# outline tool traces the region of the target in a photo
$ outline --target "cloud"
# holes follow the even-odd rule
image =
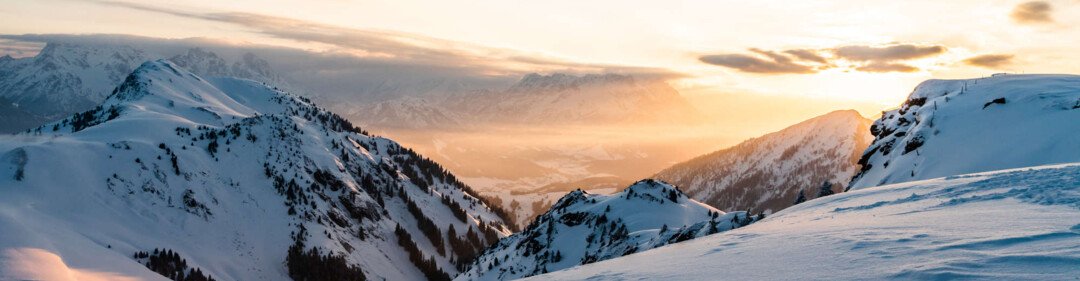
[[[1015,22],[1023,24],[1035,24],[1050,23],[1054,21],[1051,14],[1053,12],[1053,8],[1050,3],[1043,1],[1031,1],[1017,5],[1011,12],[1010,16]]]
[[[4,39],[0,38],[0,57],[9,56],[17,58],[33,56],[37,54],[39,50],[43,47],[43,44],[35,42],[23,42],[21,41]]]
[[[984,55],[981,55],[965,59],[963,63],[970,65],[989,68],[994,68],[1010,64],[1015,56],[1010,54],[988,54]]]
[[[936,56],[945,53],[947,48],[943,46],[931,45],[901,44],[892,44],[879,46],[859,45],[847,45],[830,48],[816,49],[792,49],[777,51],[754,48],[748,50],[755,54],[721,54],[700,56],[699,60],[706,63],[732,68],[744,72],[766,74],[810,74],[834,68],[840,68],[858,71],[879,73],[886,72],[912,72],[921,71],[917,67],[903,62]]]
[[[194,19],[242,26],[253,32],[264,36],[301,42],[322,44],[350,54],[367,57],[371,60],[393,61],[397,63],[473,69],[486,75],[518,75],[535,72],[600,73],[620,73],[645,78],[669,79],[687,76],[667,69],[604,64],[581,63],[539,54],[523,52],[517,50],[487,47],[473,44],[395,31],[350,28],[290,18],[240,12],[197,12],[129,2],[97,0],[99,4]]]
[[[816,50],[804,49],[796,49],[792,50],[787,50],[783,52],[795,56],[801,60],[814,62],[822,64],[827,64],[827,59],[819,54]]]
[[[857,45],[837,47],[831,50],[837,57],[853,61],[865,61],[884,62],[915,59],[928,57],[944,53],[947,49],[942,46],[921,46],[909,44],[896,44],[898,45],[878,46],[867,46]]]
[[[854,68],[859,71],[876,73],[897,72],[915,72],[920,70],[919,68],[912,66],[904,64],[897,63],[875,62],[870,63]]]
[[[729,54],[707,55],[699,57],[700,61],[705,63],[732,68],[745,72],[765,74],[807,74],[817,72],[814,67],[792,62],[790,58],[785,57],[776,53],[764,52],[768,59],[742,54]],[[763,53],[756,49],[751,51]]]

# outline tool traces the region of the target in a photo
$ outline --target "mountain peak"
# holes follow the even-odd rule
[[[647,196],[651,198],[665,199],[672,200],[676,203],[678,203],[679,199],[686,197],[684,193],[675,186],[660,180],[652,179],[644,179],[633,184],[624,189],[623,193],[630,194],[629,196],[642,197]]]
[[[20,211],[28,217],[0,217],[0,230],[32,225],[41,233],[27,231],[5,236],[0,253],[14,246],[35,247],[74,265],[106,259],[104,270],[135,279],[154,279],[154,272],[142,267],[149,252],[167,249],[174,259],[190,261],[178,271],[199,270],[224,280],[311,280],[310,273],[338,272],[347,280],[380,279],[392,280],[449,279],[486,246],[508,234],[505,211],[499,211],[438,164],[388,139],[370,136],[341,117],[317,106],[305,99],[251,80],[227,78],[201,78],[165,59],[142,63],[103,105],[27,132],[22,137],[0,140],[0,206],[34,206]],[[235,255],[239,246],[246,258],[220,259]],[[10,272],[6,264],[0,264],[0,272]],[[57,178],[58,170],[71,175]]]
[[[658,180],[646,179],[635,183],[620,192],[608,195],[590,194],[580,190],[571,191],[547,212],[537,217],[526,229],[503,240],[488,249],[476,261],[471,268],[458,276],[457,280],[509,280],[548,272],[623,256],[736,228],[752,223],[757,219],[741,211],[725,213],[701,203],[684,197],[674,186]],[[675,203],[670,199],[672,195],[676,196]]]

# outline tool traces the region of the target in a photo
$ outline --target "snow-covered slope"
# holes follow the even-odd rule
[[[48,43],[35,57],[0,60],[0,98],[6,99],[18,110],[31,114],[38,119],[53,120],[92,108],[102,102],[114,87],[118,84],[136,67],[143,62],[153,59],[171,58],[176,64],[189,69],[203,77],[238,77],[272,84],[282,87],[282,80],[271,71],[267,62],[249,53],[231,63],[211,52],[196,48],[188,49],[184,52],[170,53],[154,53],[132,46],[111,44],[103,45],[60,43]],[[0,131],[20,131],[40,124],[27,127],[12,123],[2,123]],[[0,107],[0,116],[11,111]]]
[[[792,205],[801,190],[807,198],[815,198],[824,182],[832,182],[834,191],[842,191],[846,183],[858,170],[857,160],[872,138],[868,130],[871,121],[851,110],[833,112],[807,120],[779,131],[746,141],[733,147],[715,152],[675,165],[660,172],[654,177],[677,185],[693,198],[723,210],[750,210],[754,212],[772,213]]]
[[[752,223],[755,219],[742,212],[725,213],[688,198],[671,184],[653,180],[644,180],[633,184],[621,192],[609,195],[589,194],[580,190],[571,192],[558,201],[548,212],[540,216],[523,231],[504,239],[484,252],[474,263],[470,269],[458,276],[455,280],[506,280],[530,276],[623,256],[735,228]]]
[[[351,280],[362,274],[368,278],[396,280],[450,279],[483,248],[509,233],[502,218],[468,188],[437,164],[388,139],[370,136],[336,115],[316,107],[307,100],[250,80],[227,78],[204,79],[167,61],[152,61],[139,66],[99,107],[25,133],[0,139],[0,253],[0,279],[51,279],[51,273],[91,274],[109,279],[162,279],[143,264],[154,261],[157,272],[167,269],[162,260],[186,260],[179,268],[189,275],[196,269],[219,280],[298,280],[317,275],[324,279]]]
[[[1080,275],[1080,212],[1080,165],[1046,166],[913,182],[863,189],[813,200],[784,210],[764,220],[743,228],[620,258],[535,277],[533,280],[907,280],[1073,280]]]
[[[1038,165],[1080,161],[1080,110],[1080,75],[996,75],[988,78],[961,80],[929,80],[919,85],[900,108],[887,112],[873,124],[871,131],[877,137],[859,161],[866,164],[850,186],[857,188],[968,173]]]

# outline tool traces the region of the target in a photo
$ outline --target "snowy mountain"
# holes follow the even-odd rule
[[[459,273],[484,247],[511,233],[504,223],[505,212],[494,209],[439,165],[390,140],[372,136],[302,98],[251,80],[228,78],[205,79],[165,60],[143,63],[97,107],[25,133],[0,139],[0,218],[0,279],[113,280],[126,278],[156,280],[183,275],[228,280],[332,280],[383,279],[396,280],[447,279]]]
[[[850,186],[858,188],[969,173],[1039,165],[1080,161],[1080,133],[1080,97],[1080,75],[996,75],[986,78],[959,80],[929,80],[919,85],[898,109],[886,112],[870,127],[875,138],[860,160],[864,165]]]
[[[13,108],[0,107],[0,115],[30,114],[35,120],[54,120],[89,109],[101,103],[118,84],[136,67],[147,60],[169,58],[177,64],[205,77],[237,77],[285,86],[281,79],[271,71],[267,62],[249,53],[231,64],[214,53],[196,48],[186,49],[181,54],[155,53],[133,46],[110,44],[105,45],[58,43],[49,43],[34,57],[0,60],[0,98],[6,99]],[[5,132],[21,131],[42,124],[38,122],[28,126],[22,123],[0,123],[0,131]]]
[[[779,131],[746,141],[733,147],[714,152],[667,168],[654,176],[678,186],[693,198],[726,211],[741,210],[770,213],[792,206],[801,191],[806,198],[816,198],[824,182],[832,183],[832,191],[837,192],[844,190],[844,185],[858,170],[857,160],[872,139],[868,129],[870,121],[852,110],[833,112],[807,120]]]
[[[617,193],[609,195],[590,194],[580,190],[571,192],[558,201],[548,212],[538,217],[523,231],[504,239],[484,252],[474,263],[470,269],[458,276],[455,280],[508,280],[540,274],[627,255],[751,224],[755,219],[742,212],[725,213],[691,199],[670,184],[653,180],[642,180]]]
[[[746,227],[628,256],[534,277],[530,280],[821,280],[1070,280],[1080,276],[1080,183],[1080,164],[1036,167],[944,178],[861,189],[809,201],[784,210]]]

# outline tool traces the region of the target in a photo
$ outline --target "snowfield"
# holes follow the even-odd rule
[[[956,80],[929,80],[920,84],[898,109],[886,112],[871,126],[871,131],[876,137],[860,161],[864,166],[851,185],[853,189],[954,175],[1051,164],[1070,163],[1080,161],[1080,108],[1080,75],[1016,75],[1008,74],[984,78]]]
[[[973,174],[868,188],[812,200],[784,210],[762,221],[734,230],[619,258],[534,277],[529,280],[715,280],[719,278],[734,280],[878,280],[886,279],[917,280],[985,279],[1000,280],[1075,280],[1080,277],[1080,163],[1074,163]]]

